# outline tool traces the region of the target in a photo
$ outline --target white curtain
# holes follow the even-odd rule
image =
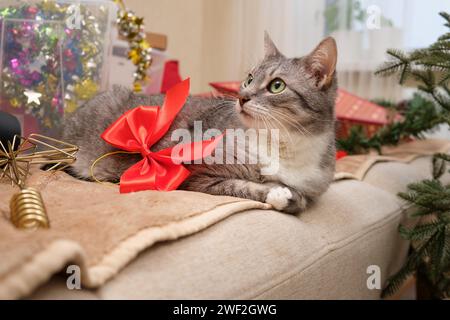
[[[234,80],[242,80],[248,71],[257,61],[263,57],[263,45],[264,31],[267,30],[279,49],[287,56],[300,56],[307,53],[313,49],[323,37],[324,31],[323,13],[325,0],[239,0],[216,1],[206,0],[204,14],[204,37],[203,60],[205,65],[203,82]]]
[[[339,12],[343,13],[338,16],[338,29],[330,32],[336,38],[339,50],[338,73],[339,86],[362,97],[369,99],[384,99],[394,101],[401,100],[404,96],[404,91],[394,77],[384,78],[375,76],[374,72],[386,59],[385,51],[389,48],[402,48],[403,33],[402,26],[399,22],[399,14],[401,18],[405,8],[404,0],[390,1],[376,0],[366,1],[340,0],[336,1],[330,0],[327,5],[337,5]],[[351,17],[347,14],[351,12]]]

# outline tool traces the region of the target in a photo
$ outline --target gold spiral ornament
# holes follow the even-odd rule
[[[0,181],[4,178],[10,181],[13,186],[15,185],[21,189],[16,195],[15,193],[10,201],[10,220],[18,229],[29,229],[50,228],[49,220],[41,194],[37,189],[30,187],[26,187],[26,180],[30,172],[30,166],[35,165],[47,165],[46,171],[55,170],[62,170],[77,160],[75,156],[78,150],[78,147],[69,143],[49,137],[37,134],[32,134],[26,138],[21,137],[17,135],[5,145],[0,140]]]
[[[23,189],[12,197],[10,201],[10,218],[12,223],[19,229],[30,229],[49,228],[50,224],[42,197],[39,191],[34,188],[29,187]]]

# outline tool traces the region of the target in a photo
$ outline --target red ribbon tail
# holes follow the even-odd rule
[[[155,189],[156,181],[156,168],[148,162],[148,158],[145,158],[140,161],[129,168],[122,174],[120,181],[120,193],[125,193],[134,192],[152,189]],[[143,170],[145,166],[147,170]]]

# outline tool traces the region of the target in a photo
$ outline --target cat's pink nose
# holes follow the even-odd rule
[[[241,107],[247,102],[251,100],[250,99],[244,98],[243,97],[239,97],[239,103]]]

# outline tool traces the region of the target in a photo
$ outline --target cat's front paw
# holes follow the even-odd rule
[[[305,209],[307,204],[306,199],[296,192],[291,191],[288,187],[276,186],[278,187],[272,187],[268,193],[265,202],[272,205],[276,210],[292,214],[296,214]]]
[[[293,197],[292,193],[289,188],[285,187],[278,186],[270,189],[266,197],[266,198],[265,202],[272,205],[274,208],[281,211],[289,205],[289,200]]]

